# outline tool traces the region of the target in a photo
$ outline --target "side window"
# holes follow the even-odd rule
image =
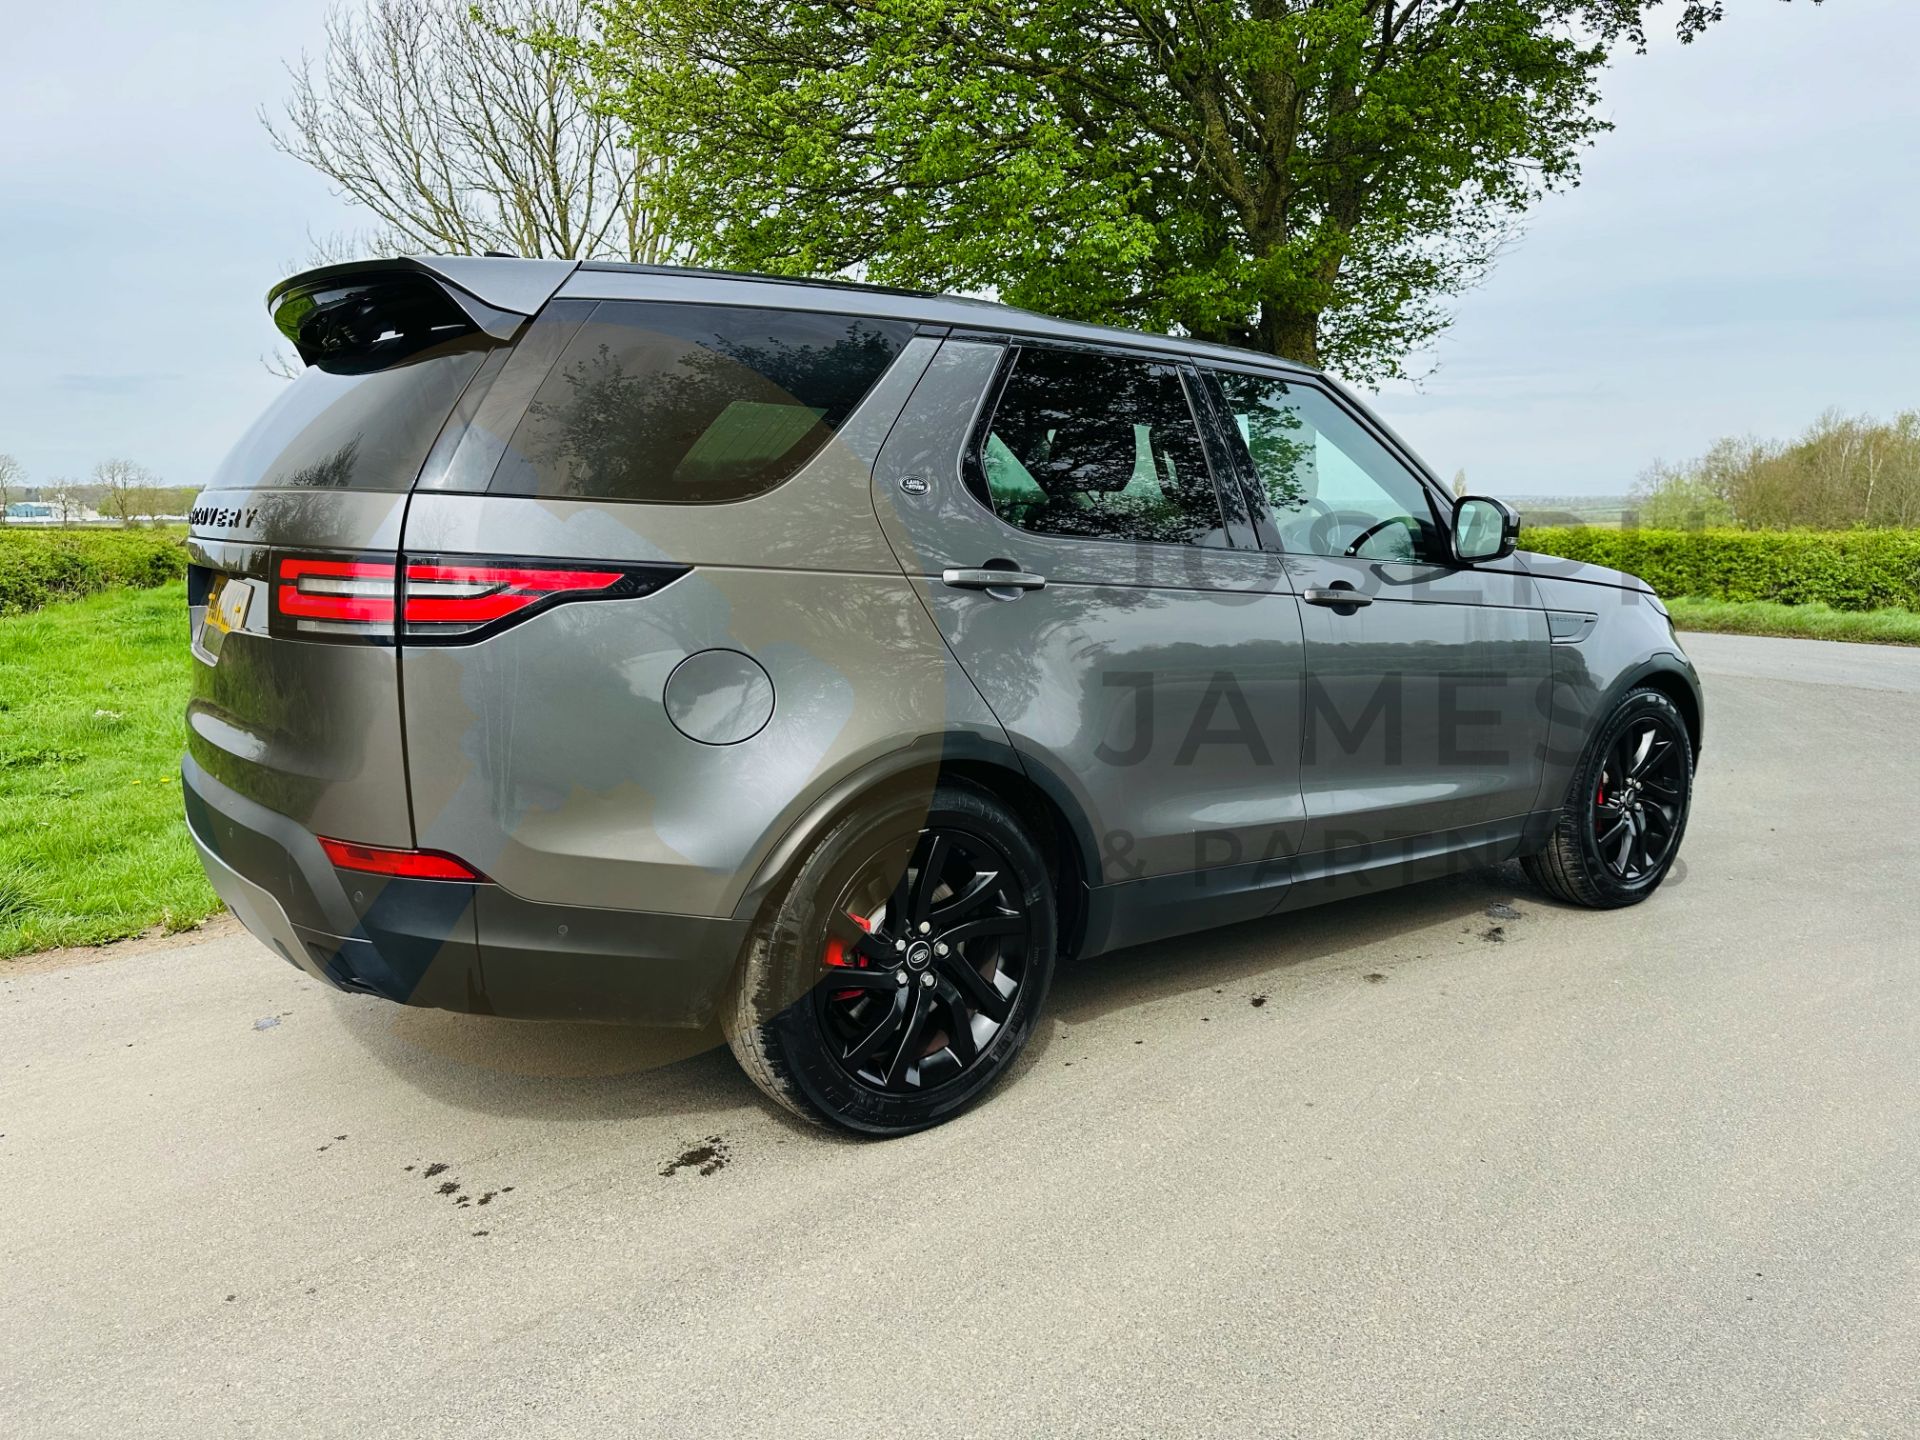
[[[1357,422],[1320,390],[1270,377],[1214,371],[1228,412],[1250,459],[1285,547],[1295,553],[1413,561],[1445,554],[1427,489]]]
[[[673,503],[722,503],[761,494],[791,476],[826,443],[892,362],[913,333],[909,323],[802,312],[664,303],[606,302],[587,319],[534,396],[491,483],[490,493]]]
[[[1030,532],[1074,537],[1217,546],[1227,543],[1200,437],[1178,370],[1171,365],[1084,352],[1022,347],[998,400],[979,462],[987,502],[1002,520]]]

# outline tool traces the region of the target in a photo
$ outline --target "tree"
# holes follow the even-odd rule
[[[1920,411],[1905,411],[1888,423],[1831,411],[1821,416],[1793,442],[1764,441],[1752,437],[1720,439],[1702,457],[1679,466],[1656,464],[1643,475],[1633,495],[1642,523],[1655,528],[1698,528],[1704,525],[1731,525],[1747,528],[1902,528],[1920,525]]]
[[[152,493],[158,479],[143,466],[126,459],[109,459],[96,465],[92,479],[100,495],[99,508],[128,526],[136,515],[152,513]]]
[[[653,218],[652,187],[663,167],[660,154],[634,145],[624,124],[594,112],[581,96],[576,62],[561,45],[533,48],[513,37],[535,30],[556,40],[579,40],[590,27],[586,0],[368,0],[363,12],[336,9],[327,20],[325,54],[317,67],[306,55],[288,69],[294,86],[282,121],[260,116],[275,146],[325,175],[352,202],[375,216],[376,229],[345,246],[364,254],[504,251],[524,256],[655,261],[668,255]],[[339,259],[340,242],[321,243]]]
[[[1182,331],[1327,365],[1363,382],[1389,376],[1447,325],[1446,301],[1480,279],[1525,211],[1546,191],[1575,183],[1583,150],[1610,125],[1597,112],[1599,75],[1619,48],[1642,48],[1659,0],[660,0],[605,0],[599,36],[549,46],[584,62],[601,103],[678,157],[662,188],[674,233],[700,260],[785,273],[852,273],[888,283],[982,291],[1065,316]],[[1687,41],[1721,17],[1716,0],[1679,0],[1672,17]]]
[[[0,524],[4,524],[10,502],[10,489],[24,479],[25,469],[12,454],[0,453]]]

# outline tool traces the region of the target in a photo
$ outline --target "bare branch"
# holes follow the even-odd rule
[[[654,227],[652,192],[665,171],[665,158],[637,143],[627,124],[595,109],[585,97],[577,45],[594,34],[595,9],[583,0],[367,0],[363,8],[334,10],[326,23],[324,55],[317,61],[305,55],[287,68],[292,90],[279,119],[262,112],[261,121],[276,147],[324,175],[347,200],[372,214],[381,245],[403,251],[506,252],[535,257],[659,260],[669,253]]]

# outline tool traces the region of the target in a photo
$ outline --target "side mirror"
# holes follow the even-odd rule
[[[1453,554],[1460,564],[1484,563],[1505,558],[1515,552],[1521,521],[1518,512],[1504,502],[1492,498],[1470,496],[1458,500],[1454,509],[1452,532]]]

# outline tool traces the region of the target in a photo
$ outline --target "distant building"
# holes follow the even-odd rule
[[[74,501],[63,504],[58,501],[37,500],[10,503],[6,508],[5,519],[7,524],[48,525],[98,523],[104,518],[95,508]]]

